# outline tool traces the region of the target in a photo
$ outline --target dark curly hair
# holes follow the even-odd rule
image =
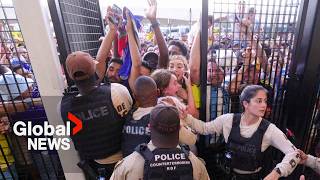
[[[186,59],[189,59],[189,52],[188,48],[185,43],[182,42],[178,40],[171,40],[168,45],[168,47],[172,45],[177,46],[180,50],[182,54],[182,55],[186,57]]]

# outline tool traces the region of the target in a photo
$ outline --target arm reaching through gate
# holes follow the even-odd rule
[[[301,158],[301,160],[300,164],[304,164],[304,165],[313,169],[316,173],[320,174],[320,158],[318,158],[308,154],[308,155],[303,152],[304,151],[298,150],[300,154]]]

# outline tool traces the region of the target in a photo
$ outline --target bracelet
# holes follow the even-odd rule
[[[153,29],[157,27],[159,27],[160,24],[158,20],[157,20],[153,22],[151,22],[151,26]]]

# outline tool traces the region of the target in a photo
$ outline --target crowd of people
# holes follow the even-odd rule
[[[89,165],[96,176],[104,176],[111,179],[210,179],[204,161],[197,157],[196,143],[198,134],[210,135],[215,134],[222,136],[226,145],[224,169],[226,173],[224,179],[276,179],[290,175],[299,163],[309,159],[291,143],[283,132],[265,118],[269,118],[272,102],[278,96],[283,78],[282,71],[289,58],[284,57],[288,50],[286,44],[275,44],[271,47],[266,47],[255,30],[254,8],[250,8],[247,14],[243,4],[239,3],[239,11],[235,15],[238,36],[231,37],[233,42],[231,47],[220,47],[221,40],[216,38],[213,33],[209,34],[207,81],[210,98],[208,111],[210,115],[209,122],[198,121],[201,93],[199,87],[201,82],[200,73],[200,27],[196,29],[190,45],[176,39],[167,43],[160,29],[160,25],[157,19],[157,1],[149,0],[149,7],[146,11],[146,17],[150,22],[154,35],[153,45],[146,46],[137,35],[139,23],[128,9],[124,8],[124,17],[109,6],[105,20],[109,26],[95,59],[88,54],[80,51],[70,54],[65,62],[68,74],[79,90],[78,94],[68,94],[63,97],[60,108],[63,120],[68,122],[67,113],[87,114],[91,108],[100,109],[107,107],[109,113],[99,113],[89,121],[85,120],[82,132],[71,137],[82,160]],[[263,173],[265,152],[271,146],[286,154],[271,172]],[[219,57],[223,50],[230,50],[237,55],[235,64],[223,62]],[[123,34],[128,45],[121,50]],[[87,169],[83,169],[88,178],[97,178],[89,174]],[[208,31],[213,27],[212,19],[208,23]],[[267,84],[274,87],[263,87]]]
[[[221,169],[225,172],[223,179],[260,179],[271,180],[289,176],[300,162],[320,173],[320,160],[297,149],[288,139],[282,131],[269,121],[273,104],[283,96],[283,86],[287,69],[290,62],[291,47],[285,42],[293,40],[287,37],[277,36],[273,39],[266,40],[262,24],[256,21],[255,8],[246,9],[245,1],[239,1],[238,10],[234,14],[216,19],[209,15],[208,24],[207,76],[205,82],[200,75],[201,56],[200,41],[201,32],[199,22],[195,24],[189,34],[188,40],[167,40],[161,31],[157,16],[157,0],[148,0],[149,6],[146,10],[146,17],[151,24],[152,38],[145,39],[138,36],[140,23],[126,7],[121,14],[116,8],[109,7],[105,19],[108,27],[105,37],[101,38],[101,45],[95,59],[88,53],[79,51],[71,53],[66,60],[66,73],[75,84],[78,92],[66,93],[63,97],[59,109],[64,122],[69,121],[67,113],[72,112],[82,120],[83,128],[79,133],[70,136],[81,159],[80,165],[87,179],[105,178],[115,180],[120,179],[213,179],[214,170],[210,169],[208,162],[199,157],[196,144],[198,140],[198,135],[206,135],[206,146],[221,141],[225,143],[226,150],[222,151]],[[26,112],[27,106],[23,103],[26,99],[39,97],[29,60],[23,45],[13,49],[1,45],[0,90],[2,100],[0,128],[0,141],[2,149],[9,149],[0,159],[1,169],[5,177],[18,179],[19,174],[14,174],[14,167],[20,162],[15,162],[4,134],[11,133],[7,113],[19,111]],[[270,171],[265,170],[266,152],[270,146],[280,150],[285,157]],[[224,36],[215,30],[215,23],[223,21],[224,18],[233,23],[234,31]],[[200,120],[199,106],[206,106],[208,119]],[[207,105],[200,102],[201,93],[207,93]],[[204,82],[207,86],[207,92],[200,92],[200,86]],[[20,103],[9,103],[14,100],[25,100]],[[29,162],[32,168],[36,163]],[[40,173],[41,179],[47,179]],[[32,105],[38,101],[32,100]]]
[[[53,178],[57,178],[56,174],[58,174],[52,170],[56,167],[60,166],[59,158],[57,152],[39,151],[28,151],[27,142],[27,137],[22,137],[14,136],[12,129],[13,124],[17,121],[31,121],[35,125],[43,125],[47,118],[46,113],[42,104],[40,93],[38,89],[27,50],[22,39],[16,38],[14,35],[18,33],[11,28],[6,21],[1,20],[0,25],[0,37],[1,41],[0,48],[0,96],[1,100],[0,109],[0,166],[1,168],[0,179],[50,179],[49,175]]]

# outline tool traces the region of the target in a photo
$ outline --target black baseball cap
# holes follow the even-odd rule
[[[179,131],[180,127],[180,122],[179,113],[177,108],[173,106],[163,105],[156,105],[150,114],[150,125],[152,133],[155,133],[163,136],[177,133]]]

